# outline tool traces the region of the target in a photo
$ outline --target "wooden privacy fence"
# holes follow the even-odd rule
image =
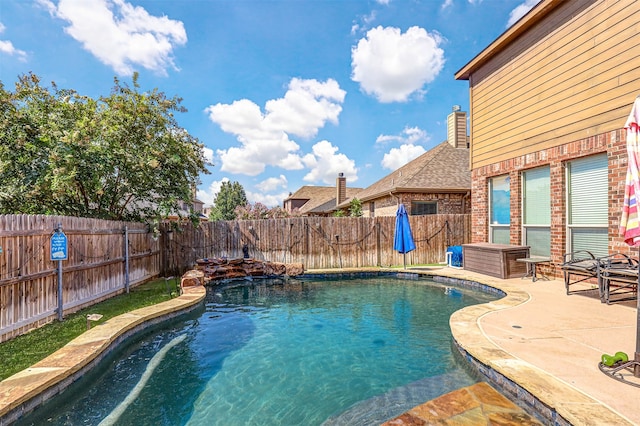
[[[29,215],[0,215],[0,342],[61,316],[58,306],[60,296],[63,308],[62,314],[69,313],[119,293],[157,276],[179,276],[195,264],[196,259],[207,257],[242,258],[245,245],[249,256],[262,260],[290,263],[302,263],[306,269],[340,268],[403,265],[403,256],[393,250],[395,217],[359,218],[345,218],[309,217],[282,219],[210,222],[195,226],[189,223],[166,223],[161,225],[159,239],[150,233],[146,224],[57,216]],[[444,261],[446,247],[470,242],[470,215],[433,215],[409,217],[417,249],[406,255],[407,265],[430,264]],[[52,237],[58,227],[65,234],[67,245],[67,260],[51,260]]]
[[[58,263],[62,265],[61,274],[63,313],[69,313],[126,290],[161,273],[160,243],[148,230],[146,224],[57,216],[31,215],[0,215],[0,342],[52,320],[58,313]],[[51,237],[59,225],[67,240],[67,260],[51,261]]]
[[[302,217],[296,218],[259,220],[222,221],[203,223],[196,227],[189,224],[181,225],[176,231],[166,223],[162,229],[163,239],[168,244],[163,244],[163,258],[168,269],[164,274],[177,275],[192,267],[196,259],[210,257],[220,257],[235,258],[243,256],[243,248],[246,244],[250,257],[270,261],[290,263],[302,263],[305,269],[342,268],[403,265],[403,256],[393,250],[395,217],[356,218],[346,217]],[[410,216],[410,222],[417,249],[406,254],[407,265],[430,264],[445,262],[446,247],[470,242],[470,215],[450,215]]]

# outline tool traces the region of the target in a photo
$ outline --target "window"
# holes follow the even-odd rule
[[[490,242],[500,244],[510,244],[510,180],[509,176],[492,177],[489,181],[489,236]]]
[[[411,215],[428,215],[437,214],[437,202],[414,201],[411,205]]]
[[[375,202],[373,201],[372,200],[369,204],[369,217],[375,217]]]
[[[545,167],[525,171],[523,175],[522,183],[523,187],[523,228],[524,244],[530,246],[530,255],[550,257],[551,236],[550,227],[551,219],[550,196],[550,171],[549,167]]]
[[[567,165],[567,225],[568,229],[567,236],[568,251],[589,250],[595,257],[608,255],[608,164],[606,155],[597,155],[570,161]]]

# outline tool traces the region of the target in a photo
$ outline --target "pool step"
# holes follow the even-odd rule
[[[401,415],[382,424],[382,426],[413,426],[439,424],[479,424],[512,426],[533,425],[543,425],[539,421],[502,395],[484,381],[446,394],[415,407]]]
[[[406,412],[420,404],[466,385],[472,385],[475,381],[463,370],[457,370],[445,374],[420,380],[392,390],[383,394],[360,402],[352,406],[344,412],[329,418],[321,426],[378,426],[387,420]]]

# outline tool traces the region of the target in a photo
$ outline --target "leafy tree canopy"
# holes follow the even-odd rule
[[[236,207],[235,211],[236,219],[244,220],[261,219],[275,219],[293,217],[286,210],[279,206],[270,208],[259,202]]]
[[[362,207],[362,202],[357,198],[353,198],[350,203],[349,210],[349,216],[352,217],[359,217],[363,216]]]
[[[239,206],[244,206],[247,204],[247,200],[244,188],[238,181],[232,182],[226,181],[222,183],[220,190],[216,195],[210,216],[210,220],[232,220],[236,219],[236,208]]]
[[[0,213],[53,214],[121,220],[146,220],[166,217],[169,213],[178,211],[179,201],[191,203],[200,173],[208,173],[201,143],[178,125],[173,113],[185,111],[180,98],[169,98],[156,89],[140,93],[137,73],[132,78],[132,88],[115,78],[111,95],[93,99],[69,89],[60,89],[53,82],[51,89],[42,87],[37,76],[31,73],[20,77],[13,92],[7,91],[0,81]]]

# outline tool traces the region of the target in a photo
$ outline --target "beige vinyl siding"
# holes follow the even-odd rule
[[[640,91],[640,49],[640,28],[634,18],[640,11],[640,1],[580,1],[562,5],[545,18],[545,24],[528,33],[506,48],[472,74],[471,89],[472,103],[472,142],[471,167],[476,168],[502,160],[548,148],[622,127],[631,104]]]

